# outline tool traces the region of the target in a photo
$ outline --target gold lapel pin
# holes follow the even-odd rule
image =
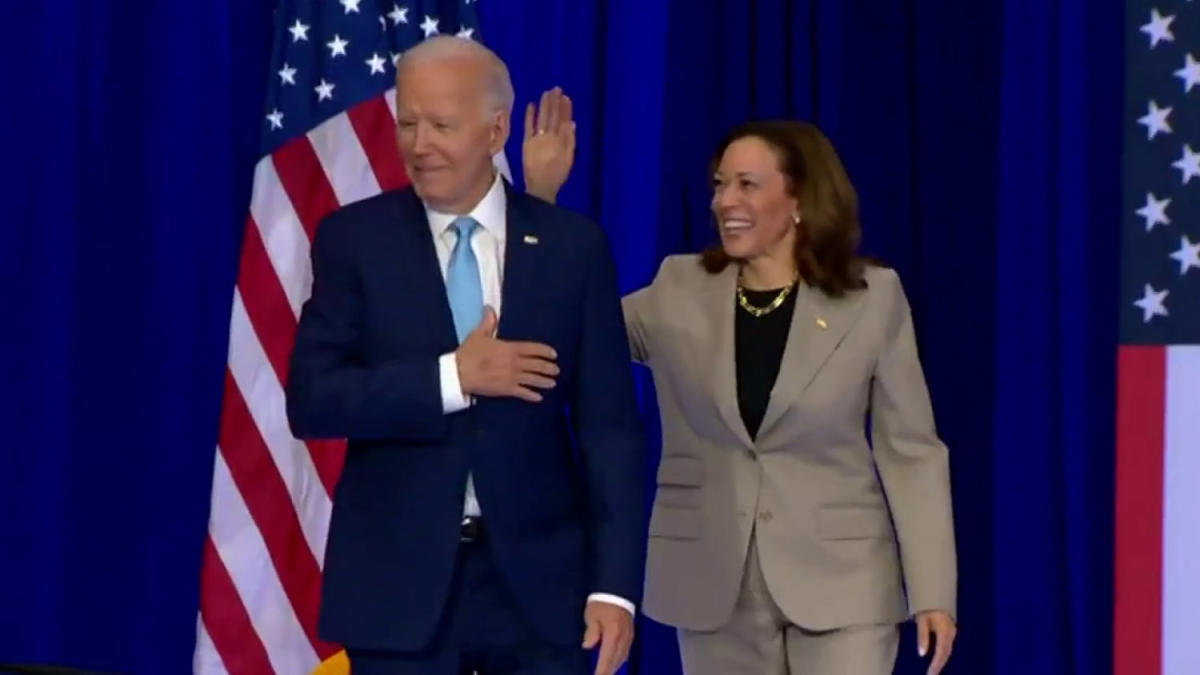
[[[817,326],[822,329],[827,329],[828,325],[826,321],[822,318],[818,317],[816,321]]]
[[[538,237],[531,235],[525,234],[522,241],[526,244],[530,244],[535,245],[539,243]]]

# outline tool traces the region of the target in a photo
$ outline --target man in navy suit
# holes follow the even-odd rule
[[[354,674],[586,674],[590,650],[599,646],[597,673],[614,673],[628,655],[644,566],[644,456],[613,262],[603,230],[584,218],[511,189],[492,165],[509,134],[513,92],[506,67],[489,49],[467,39],[438,37],[415,46],[399,62],[396,93],[399,147],[413,187],[347,205],[322,221],[313,246],[313,292],[301,315],[287,390],[289,423],[300,438],[348,438],[345,469],[337,487],[325,561],[320,636],[346,646]]]

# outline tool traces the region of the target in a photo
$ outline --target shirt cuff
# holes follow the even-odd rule
[[[455,353],[451,352],[440,356],[439,361],[440,388],[444,413],[448,414],[460,411],[470,407],[470,400],[462,393]]]
[[[619,606],[627,611],[632,615],[636,616],[636,609],[634,604],[623,598],[614,595],[602,593],[593,593],[587,597],[587,602],[602,602]]]

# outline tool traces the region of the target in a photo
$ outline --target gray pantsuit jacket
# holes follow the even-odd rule
[[[757,440],[750,439],[737,407],[734,350],[736,266],[714,275],[704,271],[695,255],[667,257],[651,285],[623,298],[625,318],[634,359],[652,368],[662,420],[663,452],[650,528],[644,611],[659,622],[694,630],[716,630],[728,620],[737,599],[752,528],[771,595],[790,621],[809,630],[898,622],[922,610],[956,611],[956,557],[952,519],[947,450],[936,434],[929,398],[917,353],[909,307],[897,274],[887,268],[867,267],[867,288],[836,300],[801,283],[780,371]]]

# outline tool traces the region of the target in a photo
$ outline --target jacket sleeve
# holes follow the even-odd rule
[[[337,212],[319,225],[312,252],[313,280],[312,296],[303,306],[291,359],[287,388],[287,412],[292,431],[298,438],[345,438],[351,440],[380,440],[433,441],[443,436],[447,430],[441,399],[438,354],[416,355],[378,364],[365,364],[362,354],[365,306],[355,254],[353,227],[337,218]]]
[[[941,610],[956,615],[957,567],[947,449],[937,435],[927,387],[918,356],[910,308],[898,277],[892,273],[885,277],[883,285],[889,314],[888,330],[875,368],[871,396],[871,431],[874,456],[896,528],[910,612]]]
[[[618,596],[638,605],[640,601],[644,569],[646,496],[644,490],[645,458],[644,439],[638,415],[627,336],[624,327],[614,265],[605,237],[599,235],[597,243],[589,248],[582,317],[581,346],[570,407],[587,483],[587,498],[595,558],[591,592]]]
[[[649,343],[646,324],[646,314],[651,301],[652,286],[647,286],[624,296],[621,301],[626,334],[632,359],[637,363],[646,364],[650,358]]]

